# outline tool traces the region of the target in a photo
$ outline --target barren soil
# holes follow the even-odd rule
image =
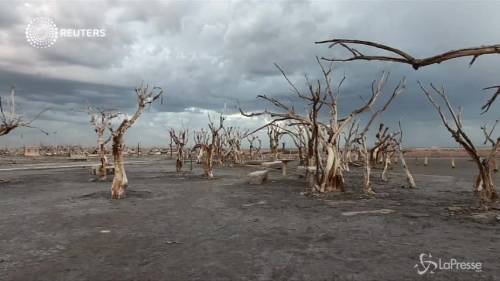
[[[347,178],[348,193],[332,194],[322,198],[302,195],[306,183],[293,174],[284,179],[279,171],[272,171],[269,182],[258,187],[245,184],[244,175],[259,168],[245,166],[216,168],[216,179],[208,180],[201,177],[201,169],[197,165],[189,172],[189,162],[185,166],[187,171],[180,175],[175,173],[174,161],[155,158],[148,164],[138,163],[127,165],[129,184],[128,199],[113,201],[109,199],[110,182],[91,182],[88,168],[79,168],[0,171],[0,176],[11,181],[0,185],[0,280],[398,280],[500,280],[500,224],[496,218],[500,211],[480,212],[472,189],[474,170],[471,161],[456,159],[457,169],[449,169],[449,160],[431,159],[428,167],[416,166],[413,159],[409,159],[419,188],[414,190],[403,188],[404,180],[398,169],[393,170],[388,184],[382,183],[378,178],[379,170],[375,170],[374,187],[377,194],[371,198],[360,193],[361,171],[356,170]],[[439,270],[419,276],[415,267],[420,253],[431,253],[436,259],[483,262],[483,272],[449,271]],[[27,163],[21,162],[0,167],[21,167]],[[356,211],[377,211],[363,214],[346,213]],[[500,182],[498,173],[495,181]]]

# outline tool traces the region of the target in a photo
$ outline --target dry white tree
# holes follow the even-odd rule
[[[195,146],[199,144],[204,144],[208,143],[208,137],[209,139],[208,131],[203,128],[202,129],[195,131],[194,130],[193,139]],[[201,164],[202,162],[204,150],[200,148],[198,148],[197,157],[197,164]]]
[[[350,57],[344,58],[328,58],[322,57],[323,60],[333,62],[364,61],[387,61],[401,63],[410,65],[416,70],[423,67],[435,64],[439,64],[446,61],[458,58],[467,57],[472,57],[469,66],[472,66],[479,56],[491,54],[500,54],[500,44],[489,45],[485,46],[466,48],[444,52],[436,55],[424,58],[416,58],[408,53],[394,47],[379,43],[370,41],[363,40],[345,39],[336,38],[315,42],[317,44],[328,44],[330,48],[339,47],[345,49],[350,55]],[[493,86],[484,88],[484,90],[493,89],[497,90],[487,101],[482,107],[483,113],[487,112],[496,99],[500,94],[500,86]],[[372,54],[366,55],[354,46],[361,46],[367,48],[372,51],[381,51],[385,54]]]
[[[227,152],[225,152],[224,159],[231,159],[232,163],[237,164],[242,163],[243,159],[243,152],[241,148],[241,142],[248,132],[249,131],[242,131],[240,128],[231,126],[231,127],[223,127],[223,134],[224,142],[227,146],[226,147]]]
[[[311,159],[308,164],[312,167],[313,174],[310,183],[311,191],[316,192],[344,191],[344,166],[342,152],[340,145],[340,138],[342,133],[357,116],[370,110],[382,94],[382,89],[386,79],[384,74],[382,79],[373,82],[371,96],[365,103],[344,116],[340,117],[338,109],[338,100],[340,93],[340,87],[344,79],[334,88],[332,84],[332,65],[327,68],[316,58],[324,77],[313,82],[306,77],[307,94],[303,94],[288,78],[283,70],[277,64],[276,66],[297,95],[306,102],[308,108],[305,114],[296,112],[293,106],[289,106],[274,98],[263,95],[258,96],[274,105],[279,111],[270,111],[266,110],[261,112],[246,113],[240,109],[241,114],[248,117],[266,115],[270,116],[273,120],[257,130],[276,124],[283,121],[287,121],[307,127],[310,133],[310,139]]]
[[[107,153],[106,145],[111,141],[112,136],[105,138],[106,129],[111,125],[111,119],[118,117],[119,113],[111,111],[104,110],[93,106],[88,106],[86,111],[90,116],[90,123],[94,128],[97,135],[97,148],[98,156],[100,161],[100,165],[97,171],[97,175],[98,179],[102,181],[106,180],[107,176],[107,168],[108,164]]]
[[[378,131],[376,138],[377,139],[373,147],[369,149],[368,147],[366,135],[374,121],[381,114],[387,110],[389,106],[394,100],[398,96],[403,92],[405,88],[406,80],[403,78],[393,91],[392,95],[390,97],[381,108],[372,113],[363,129],[358,134],[356,140],[361,147],[360,151],[364,159],[364,192],[374,194],[370,180],[372,164],[377,164],[379,161],[379,153],[384,147],[392,135],[388,134],[388,128],[381,124]],[[372,82],[372,94],[381,93],[388,78],[389,74],[384,72],[376,85],[375,84],[376,80]]]
[[[38,113],[35,117],[30,120],[26,121],[23,119],[23,115],[16,112],[15,87],[11,86],[10,96],[7,102],[8,108],[5,108],[4,101],[0,96],[0,131],[0,136],[6,135],[13,131],[14,129],[23,127],[28,128],[34,128],[39,130],[48,136],[47,132],[37,127],[30,125],[41,116],[41,114],[49,109],[45,109]]]
[[[176,146],[176,152],[177,156],[176,163],[176,172],[181,172],[182,169],[185,156],[184,155],[184,147],[187,143],[188,141],[188,137],[189,133],[187,129],[182,129],[177,131],[174,129],[170,129],[169,133],[171,138],[175,144]]]
[[[353,152],[355,152],[355,160],[357,161],[361,152],[359,148],[356,144],[356,136],[358,135],[360,123],[356,120],[353,120],[347,131],[341,132],[344,140],[344,145],[342,150],[343,164],[344,165],[343,169],[348,172],[350,171],[350,166],[353,161]]]
[[[393,159],[397,156],[401,162],[402,167],[405,173],[409,189],[410,188],[417,188],[413,177],[406,163],[404,156],[404,152],[402,148],[403,133],[400,122],[399,124],[399,132],[391,133],[388,132],[388,128],[384,124],[380,124],[379,129],[376,135],[376,140],[374,146],[369,149],[364,148],[361,153],[365,155],[365,165],[368,166],[374,165],[379,163],[383,163],[383,169],[381,175],[381,181],[388,181],[388,176],[387,176],[389,167],[392,163]],[[365,177],[365,190],[370,190],[367,186],[367,182],[370,183],[369,174],[370,169],[368,167],[368,177]]]
[[[218,153],[218,151],[221,151],[221,140],[220,142],[221,137],[220,135],[223,128],[224,117],[221,115],[219,119],[219,124],[217,127],[211,119],[210,115],[208,115],[209,122],[208,126],[211,134],[210,141],[207,137],[207,143],[199,143],[195,145],[192,149],[193,151],[197,149],[203,150],[203,163],[204,175],[208,178],[214,178],[213,167],[213,161],[217,153],[219,158],[221,154]]]
[[[130,118],[127,113],[120,124],[115,130],[112,125],[108,126],[112,136],[112,151],[114,162],[114,176],[111,191],[111,195],[112,199],[118,199],[125,198],[126,194],[126,189],[128,185],[128,180],[125,171],[123,153],[125,144],[124,143],[124,136],[127,130],[134,125],[134,124],[145,110],[146,106],[150,105],[161,97],[163,93],[162,89],[158,87],[151,87],[142,85],[135,89],[137,100],[137,108],[134,114]]]
[[[483,125],[481,128],[484,134],[485,139],[483,144],[485,145],[490,144],[492,149],[497,145],[496,141],[492,138],[493,132],[494,132],[499,121],[497,118],[491,128],[492,129],[488,129],[487,124]],[[494,173],[498,172],[498,167],[496,159],[494,156],[491,160],[491,165]]]
[[[334,38],[334,39],[316,42],[316,44],[329,44],[330,49],[337,46],[346,50],[350,53],[350,57],[344,58],[321,58],[327,61],[336,62],[357,61],[357,60],[366,61],[388,61],[402,63],[411,65],[415,70],[429,65],[437,64],[457,58],[466,57],[472,57],[469,66],[473,64],[479,56],[490,54],[500,54],[500,44],[460,49],[449,51],[426,58],[417,58],[399,49],[386,45],[370,41]],[[445,126],[455,140],[462,146],[475,162],[479,170],[479,174],[476,181],[476,189],[481,189],[480,194],[482,204],[493,201],[498,198],[491,173],[495,164],[495,157],[500,141],[492,138],[493,129],[489,132],[484,128],[485,140],[491,144],[491,149],[487,156],[482,160],[478,151],[470,139],[464,131],[460,114],[456,112],[451,105],[445,93],[444,89],[437,89],[431,85],[432,91],[441,98],[447,109],[452,121],[448,120],[440,105],[433,99],[431,93],[419,84],[423,92],[438,112]],[[495,89],[496,90],[481,108],[483,114],[487,112],[500,94],[500,86],[492,86],[482,89],[484,90]],[[362,46],[371,50],[382,51],[386,54],[373,54],[367,55],[353,46]],[[455,166],[452,158],[452,167]]]
[[[271,123],[267,128],[267,133],[269,140],[270,151],[272,160],[274,160],[278,159],[278,150],[281,137],[286,134],[279,126],[273,123]]]
[[[493,175],[494,161],[497,151],[500,146],[500,137],[496,137],[496,141],[492,136],[493,130],[489,131],[484,126],[485,138],[492,144],[491,148],[486,157],[482,158],[479,151],[465,131],[464,129],[461,111],[456,111],[449,100],[444,88],[437,89],[433,84],[430,84],[431,91],[419,84],[420,88],[438,113],[443,124],[457,143],[459,143],[473,160],[478,169],[478,174],[475,189],[479,191],[481,203],[485,205],[497,199],[498,197],[495,187]],[[434,100],[434,95],[440,98],[441,102]],[[444,103],[445,111],[442,108]]]
[[[260,138],[256,135],[250,135],[246,137],[246,138],[249,144],[249,154],[250,160],[254,160],[262,158],[261,157],[260,151],[261,147],[261,142]],[[254,143],[257,142],[257,145]]]
[[[307,158],[306,153],[306,149],[309,136],[307,127],[299,124],[295,125],[291,124],[288,124],[287,128],[281,128],[291,139],[298,151],[299,165],[306,165]]]
[[[409,189],[410,188],[416,188],[416,185],[413,177],[407,165],[404,157],[404,153],[402,145],[403,141],[403,132],[401,124],[401,122],[398,123],[399,127],[398,137],[394,138],[393,139],[393,143],[394,141],[399,157],[400,162],[401,160],[401,165],[405,173]]]

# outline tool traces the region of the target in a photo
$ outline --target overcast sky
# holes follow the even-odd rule
[[[314,56],[348,55],[313,42],[336,37],[371,40],[391,45],[419,57],[432,55],[452,49],[500,43],[500,2],[416,1],[385,2],[281,1],[202,1],[184,2],[110,1],[104,2],[90,1],[44,2],[1,1],[0,6],[0,95],[5,96],[12,85],[16,85],[19,106],[28,118],[44,108],[52,108],[33,124],[51,133],[48,137],[33,129],[21,129],[1,138],[1,146],[47,143],[91,145],[95,143],[95,135],[85,114],[81,112],[86,103],[133,113],[136,102],[133,89],[143,81],[165,89],[165,101],[148,109],[125,137],[128,144],[164,145],[168,143],[167,131],[169,127],[205,127],[208,113],[227,112],[229,125],[252,128],[258,127],[265,120],[244,118],[235,113],[238,104],[250,110],[263,109],[267,105],[255,100],[256,95],[264,93],[291,102],[296,102],[294,95],[272,63],[279,63],[298,86],[304,87],[304,72],[313,78],[319,73]],[[496,103],[485,116],[480,115],[480,107],[488,95],[482,91],[483,87],[500,84],[500,55],[481,56],[472,67],[468,67],[468,59],[460,59],[415,71],[406,65],[370,62],[342,63],[334,65],[336,77],[347,76],[340,107],[343,113],[362,103],[359,96],[367,97],[370,93],[370,83],[384,70],[391,72],[386,95],[402,76],[407,76],[408,89],[383,116],[382,121],[394,127],[399,119],[405,125],[406,146],[449,146],[453,143],[428,102],[416,86],[417,81],[445,86],[452,102],[463,107],[466,127],[479,142],[479,124],[500,118],[500,102]],[[106,30],[106,38],[59,38],[53,46],[43,49],[34,48],[26,41],[25,28],[34,17],[50,17],[59,28],[102,28]]]

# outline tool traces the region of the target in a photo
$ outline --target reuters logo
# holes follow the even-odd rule
[[[30,21],[31,22],[27,25],[25,33],[28,43],[34,47],[39,48],[46,48],[50,47],[56,43],[58,36],[58,31],[57,27],[53,21],[49,18],[41,17],[37,17]]]

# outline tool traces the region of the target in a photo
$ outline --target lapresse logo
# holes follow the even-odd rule
[[[467,271],[482,272],[482,263],[480,262],[458,261],[457,259],[453,258],[447,260],[440,258],[433,258],[430,253],[421,253],[419,256],[419,263],[415,264],[414,268],[416,268],[419,275],[429,274],[433,274],[438,270],[461,271]]]
[[[36,17],[31,20],[26,27],[25,34],[27,42],[32,46],[36,48],[48,48],[53,46],[59,38],[75,38],[79,39],[92,38],[101,38],[106,37],[106,30],[103,28],[58,28],[54,21],[50,18],[46,17]]]

